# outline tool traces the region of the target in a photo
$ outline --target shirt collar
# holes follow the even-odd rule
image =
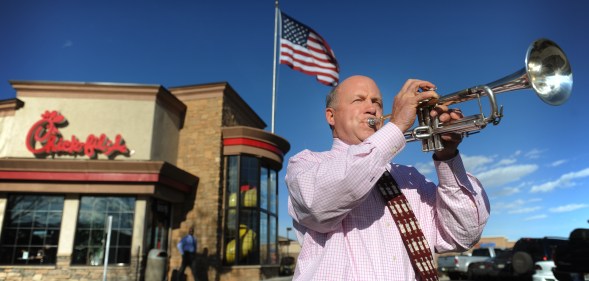
[[[335,138],[333,139],[332,150],[339,151],[344,151],[348,149],[349,147],[349,145],[345,143],[341,140],[339,138]]]

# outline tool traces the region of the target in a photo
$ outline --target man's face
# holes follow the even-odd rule
[[[375,128],[370,127],[367,122],[368,117],[378,117],[382,116],[382,98],[379,89],[372,79],[362,76],[354,76],[347,79],[339,86],[336,101],[334,108],[326,108],[326,118],[328,122],[333,128],[333,136],[339,138],[344,142],[351,145],[360,143],[373,134],[382,125],[379,125]]]

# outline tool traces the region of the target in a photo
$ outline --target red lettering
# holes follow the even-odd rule
[[[121,135],[119,134],[118,133],[115,137],[115,141],[109,146],[108,150],[103,153],[108,156],[109,156],[115,152],[118,152],[123,154],[128,152],[128,150]]]
[[[127,154],[129,151],[121,135],[116,135],[114,142],[109,139],[104,133],[97,137],[91,133],[87,138],[85,142],[80,142],[78,138],[73,134],[69,140],[63,138],[58,128],[66,125],[66,118],[56,111],[47,111],[41,115],[41,119],[32,125],[27,134],[26,139],[26,145],[28,150],[39,157],[58,154],[77,155],[85,155],[90,158],[96,158],[99,152],[109,157],[115,153]]]

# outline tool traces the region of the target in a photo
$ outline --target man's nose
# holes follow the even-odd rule
[[[369,102],[367,108],[367,113],[373,114],[377,114],[375,113],[377,112],[378,108],[377,104],[373,103],[374,102]]]

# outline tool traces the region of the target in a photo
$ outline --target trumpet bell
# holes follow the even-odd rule
[[[532,88],[541,100],[550,105],[560,105],[567,101],[571,95],[572,89],[573,79],[571,66],[564,52],[557,44],[550,40],[546,39],[540,39],[533,42],[528,48],[525,59],[525,66],[520,70],[512,74],[491,83],[487,84],[495,94],[516,90]],[[449,99],[453,101],[455,97],[450,96]]]
[[[531,44],[527,51],[526,60],[526,69],[532,87],[540,99],[546,103],[552,105],[560,105],[567,101],[571,94],[573,81],[571,65],[565,54],[559,46],[552,41],[545,39],[540,39]]]

